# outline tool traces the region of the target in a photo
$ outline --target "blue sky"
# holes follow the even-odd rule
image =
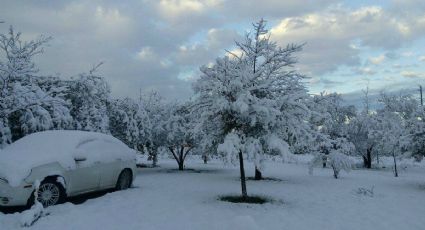
[[[306,43],[303,51],[299,53],[296,68],[308,77],[307,84],[311,93],[336,92],[346,94],[349,100],[361,96],[361,90],[367,87],[375,94],[381,91],[394,92],[401,91],[415,93],[419,84],[425,85],[425,0],[350,1],[346,0],[284,0],[135,0],[115,1],[109,0],[77,1],[22,1],[0,0],[0,20],[7,22],[0,25],[0,31],[5,34],[10,24],[23,33],[24,38],[31,39],[41,34],[54,37],[43,55],[36,59],[42,74],[60,75],[67,78],[88,70],[95,64],[101,61],[106,62],[99,71],[111,84],[113,95],[119,97],[137,97],[139,92],[158,91],[168,99],[186,99],[192,95],[191,84],[199,75],[199,67],[225,54],[225,49],[234,49],[234,42],[250,29],[251,23],[262,17],[267,20],[272,39],[280,45],[291,43]]]

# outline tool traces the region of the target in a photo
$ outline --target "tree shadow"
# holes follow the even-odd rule
[[[281,182],[285,181],[281,179],[280,178],[268,177],[263,177],[263,178],[259,180],[255,179],[255,177],[247,177],[247,180],[252,181],[270,181],[277,182]]]

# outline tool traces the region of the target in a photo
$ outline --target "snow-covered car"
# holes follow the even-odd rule
[[[14,206],[29,205],[34,202],[34,185],[39,183],[38,196],[38,201],[47,206],[57,204],[66,198],[90,192],[114,188],[121,191],[130,187],[136,174],[136,152],[117,139],[109,135],[94,132],[76,131],[62,131],[48,131],[31,134],[20,139],[0,151],[0,206]]]

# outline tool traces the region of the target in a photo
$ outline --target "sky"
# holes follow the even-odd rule
[[[10,25],[22,33],[23,39],[33,39],[42,34],[53,37],[43,54],[35,58],[41,74],[69,78],[88,71],[99,62],[105,62],[98,71],[110,83],[113,97],[135,97],[154,90],[169,99],[186,99],[193,95],[191,84],[200,76],[199,67],[211,63],[218,57],[225,55],[225,50],[233,50],[235,42],[251,29],[251,24],[263,17],[267,21],[272,40],[282,46],[292,43],[305,44],[303,50],[297,54],[298,60],[295,68],[308,77],[306,84],[311,94],[323,92],[336,92],[344,94],[347,100],[358,101],[363,89],[368,87],[372,93],[401,91],[416,94],[420,83],[425,86],[425,0],[361,0],[355,1],[345,0],[203,0],[130,0],[114,1],[110,0],[72,1],[29,1],[0,0],[0,22],[0,33],[6,33]]]

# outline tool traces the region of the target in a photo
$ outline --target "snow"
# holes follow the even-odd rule
[[[125,191],[110,193],[78,205],[68,203],[46,208],[50,215],[40,219],[29,229],[33,230],[74,229],[143,229],[147,230],[160,229],[203,229],[207,230],[260,229],[286,229],[309,230],[316,229],[339,230],[377,229],[396,230],[402,229],[417,230],[424,229],[425,220],[422,216],[425,211],[425,164],[411,165],[400,173],[400,178],[394,178],[390,170],[354,170],[349,174],[344,174],[336,181],[332,176],[332,168],[316,169],[314,176],[307,175],[307,156],[302,156],[298,164],[284,164],[267,160],[264,172],[264,176],[280,179],[280,181],[248,181],[248,194],[264,195],[273,198],[275,202],[262,205],[234,204],[216,200],[219,195],[239,194],[240,189],[238,168],[223,166],[223,162],[213,161],[204,166],[201,159],[187,159],[187,168],[193,168],[201,172],[170,170],[178,167],[173,159],[159,161],[160,168],[140,168],[133,188]],[[0,225],[2,229],[19,229],[22,213],[4,215],[0,212]],[[358,194],[359,188],[369,189],[373,188],[373,196]],[[247,175],[254,175],[254,164],[247,163]]]
[[[22,227],[29,227],[31,226],[38,220],[42,217],[48,215],[48,213],[46,213],[45,214],[43,205],[37,200],[38,194],[38,190],[40,185],[40,181],[36,180],[33,185],[35,189],[34,194],[35,198],[35,202],[33,206],[28,210],[27,210],[22,213],[22,217],[20,222]]]
[[[31,168],[48,163],[58,162],[63,167],[67,169],[75,168],[75,164],[74,157],[84,154],[87,152],[91,155],[96,157],[88,158],[87,164],[89,164],[90,159],[94,159],[106,162],[110,162],[115,160],[117,154],[126,159],[135,158],[134,151],[129,148],[119,140],[109,135],[99,133],[80,131],[45,131],[32,134],[20,139],[2,150],[0,154],[0,175],[9,181],[9,184],[16,187],[20,184],[23,179],[29,175]],[[99,141],[103,141],[102,143],[95,145]]]
[[[33,225],[43,214],[43,205],[39,202],[38,201],[30,208],[32,209],[26,210],[26,211],[22,213],[21,226],[24,227],[29,227]]]

